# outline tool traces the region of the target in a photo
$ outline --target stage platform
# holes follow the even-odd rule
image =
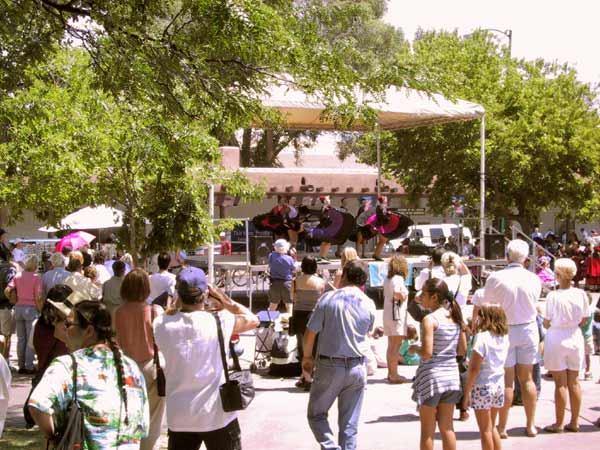
[[[253,295],[256,291],[267,291],[269,285],[267,264],[249,264],[244,254],[228,256],[215,255],[214,263],[215,277],[216,282],[230,295],[235,291],[241,290],[246,292],[251,308]],[[507,260],[486,260],[478,258],[464,260],[466,265],[472,269],[473,276],[479,284],[482,268],[488,271],[498,270],[507,265]],[[381,287],[381,274],[386,271],[387,261],[377,261],[371,258],[362,259],[368,266],[370,280],[379,279],[378,283],[370,283],[368,287],[377,289]],[[341,266],[340,259],[332,259],[327,263],[318,264],[318,272],[328,283],[333,282],[335,273]],[[407,255],[406,257],[411,275],[429,265],[429,257],[422,255]],[[185,259],[186,263],[206,270],[208,266],[208,256],[192,256]],[[298,268],[306,253],[299,253],[297,261]],[[313,252],[312,256],[317,256]]]

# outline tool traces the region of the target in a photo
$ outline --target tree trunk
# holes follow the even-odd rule
[[[129,222],[129,251],[133,259],[134,265],[136,268],[139,263],[138,258],[139,260],[138,254],[139,255],[137,244],[137,231],[136,227],[137,227],[136,221],[134,216],[134,212],[133,208],[128,208]]]
[[[275,155],[275,149],[274,134],[272,129],[265,129],[265,161],[270,168],[272,166],[274,161]]]
[[[6,227],[8,224],[9,217],[10,213],[8,207],[0,207],[0,227]]]
[[[251,148],[252,128],[245,128],[243,131],[243,135],[242,142],[240,158],[241,167],[250,167],[252,158],[251,157]]]

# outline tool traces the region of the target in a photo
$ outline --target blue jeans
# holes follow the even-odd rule
[[[16,305],[15,307],[15,311],[16,331],[18,340],[17,343],[17,347],[18,365],[19,369],[26,369],[30,370],[34,369],[34,350],[28,346],[28,341],[30,336],[33,331],[32,326],[34,321],[39,316],[35,306],[23,305]]]
[[[337,360],[317,359],[314,379],[311,387],[307,414],[309,425],[322,450],[354,450],[357,446],[357,434],[358,424],[366,383],[366,367],[363,359],[345,362]],[[338,400],[338,407],[339,445],[336,444],[328,419],[328,412],[336,399]]]

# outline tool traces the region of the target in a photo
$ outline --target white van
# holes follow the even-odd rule
[[[440,223],[442,224],[414,225],[407,230],[407,232],[398,238],[390,241],[390,243],[395,250],[399,247],[404,239],[409,238],[411,242],[415,242],[419,241],[427,247],[435,247],[438,243],[440,237],[442,236],[447,239],[450,235],[456,237],[456,241],[458,244],[459,226],[456,224]],[[473,244],[472,234],[469,228],[463,226],[462,229],[463,236],[468,237]]]

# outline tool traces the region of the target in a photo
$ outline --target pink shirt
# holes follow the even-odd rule
[[[151,307],[154,311],[154,319],[162,314],[162,308],[156,305],[150,305],[145,302],[126,302],[115,310],[114,317],[114,326],[119,344],[126,355],[139,363],[145,362],[153,358],[154,353],[153,346],[152,313]]]
[[[41,277],[36,273],[24,271],[18,274],[8,285],[10,287],[16,289],[17,299],[17,305],[30,306],[36,306],[36,299],[42,294],[42,284]]]

